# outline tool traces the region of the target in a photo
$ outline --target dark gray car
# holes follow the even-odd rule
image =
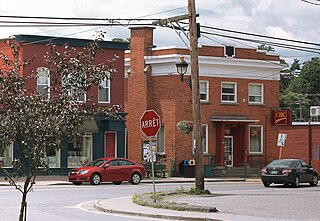
[[[278,184],[291,185],[294,187],[298,187],[300,183],[308,183],[312,186],[317,186],[318,182],[318,172],[302,160],[298,159],[281,159],[279,160],[275,160],[273,161],[262,169],[261,179],[265,187],[269,187],[271,183]]]

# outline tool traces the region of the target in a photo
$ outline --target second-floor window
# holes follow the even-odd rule
[[[258,104],[260,104],[264,102],[263,99],[263,84],[251,84],[250,82],[248,90],[249,98],[249,103]]]
[[[86,93],[85,91],[81,91],[80,87],[83,87],[82,83],[76,83],[80,81],[85,82],[85,78],[86,78],[85,74],[84,74],[80,76],[81,78],[82,79],[77,79],[77,82],[73,81],[71,75],[66,76],[66,80],[62,80],[62,83],[66,89],[66,91],[69,97],[70,96],[75,97],[75,100],[79,102],[86,102]]]
[[[237,84],[234,82],[222,82],[221,87],[221,101],[224,102],[236,102],[237,100]]]
[[[200,96],[200,101],[203,102],[209,102],[209,82],[207,81],[201,81],[199,82]]]
[[[104,80],[100,82],[98,89],[98,102],[103,103],[110,103],[110,79],[104,79]]]
[[[49,98],[50,84],[50,78],[49,69],[45,67],[41,67],[37,68],[37,89],[36,87],[37,93],[41,94],[47,98]]]

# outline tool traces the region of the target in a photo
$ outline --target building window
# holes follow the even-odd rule
[[[161,125],[161,127],[157,135],[157,153],[162,154],[166,153],[165,152],[165,136],[164,125]]]
[[[80,167],[89,163],[92,159],[92,134],[84,134],[83,136],[73,140],[68,141],[68,167]]]
[[[103,103],[110,103],[110,79],[105,79],[99,83],[98,92],[98,102]]]
[[[200,81],[199,83],[200,97],[200,101],[203,102],[209,102],[209,82],[207,81]]]
[[[228,57],[234,57],[235,55],[235,47],[231,46],[225,46],[225,56]]]
[[[249,126],[249,136],[250,136],[249,140],[250,144],[249,153],[263,153],[263,126]]]
[[[6,148],[1,148],[0,151],[0,167],[12,167],[13,157],[13,144],[11,144],[5,147]]]
[[[233,82],[222,82],[221,87],[221,101],[224,102],[236,102],[237,100],[237,84]]]
[[[208,153],[208,126],[207,124],[203,124],[202,127],[202,137],[203,135],[202,143],[203,153]],[[193,150],[193,154],[195,150],[194,151],[195,147],[195,139],[193,134],[193,146],[192,144]]]
[[[37,93],[42,94],[44,97],[49,98],[50,88],[50,78],[49,69],[45,67],[41,67],[37,68]]]
[[[71,82],[71,80],[72,76],[70,75],[66,76],[66,80],[62,80],[62,84],[65,89],[63,90],[68,93],[66,94],[69,96],[77,96],[75,100],[79,102],[86,102],[86,93],[82,91],[80,91],[80,85],[82,89],[85,86],[81,85],[84,84],[86,81],[86,75],[84,74],[80,75],[79,74],[79,79],[76,80],[77,82]],[[76,83],[78,82],[82,82],[80,83]]]
[[[43,159],[49,167],[50,168],[60,168],[60,150],[58,150],[50,149],[50,150],[46,152],[45,157]]]
[[[249,93],[249,103],[258,104],[260,104],[264,102],[263,99],[263,84],[249,84],[249,88],[248,91],[249,89],[248,95]]]

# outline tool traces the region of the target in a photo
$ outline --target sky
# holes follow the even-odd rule
[[[195,0],[196,4],[196,10],[199,16],[197,20],[201,25],[231,30],[309,42],[320,44],[320,0],[306,0],[312,3],[308,3],[302,0]],[[0,0],[0,16],[30,16],[96,18],[126,19],[139,18],[151,18],[162,19],[174,16],[188,14],[188,0],[163,0],[159,1],[143,0],[53,0]],[[2,27],[0,22],[0,38],[6,38],[13,35],[20,34],[28,34],[92,39],[95,35],[95,30],[99,30],[106,31],[106,40],[110,40],[113,38],[130,38],[129,27],[41,27]],[[154,38],[155,46],[160,47],[173,46],[186,47],[189,43],[181,32],[179,36],[174,30],[168,28],[158,27],[155,31]],[[231,45],[239,47],[257,48],[257,43],[254,44],[238,40],[230,39],[213,35],[207,35],[199,39],[199,45]],[[304,61],[319,55],[319,54],[305,52],[274,47],[277,53],[289,63],[295,58]],[[215,30],[205,30],[211,33],[217,33],[240,37],[239,34],[233,33],[219,32]],[[316,48],[319,52],[320,46],[308,45],[303,45],[308,47]],[[6,18],[0,17],[0,21],[10,21]],[[253,37],[240,35],[242,37],[251,38]],[[14,21],[27,21],[22,19]],[[290,42],[287,44],[296,44]]]

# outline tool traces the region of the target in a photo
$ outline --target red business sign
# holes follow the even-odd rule
[[[285,110],[272,110],[272,125],[279,126],[290,126],[291,124],[291,110],[287,110],[289,109]]]
[[[146,110],[142,116],[140,120],[140,127],[143,134],[148,137],[155,136],[156,136],[161,127],[160,116],[153,110]]]

